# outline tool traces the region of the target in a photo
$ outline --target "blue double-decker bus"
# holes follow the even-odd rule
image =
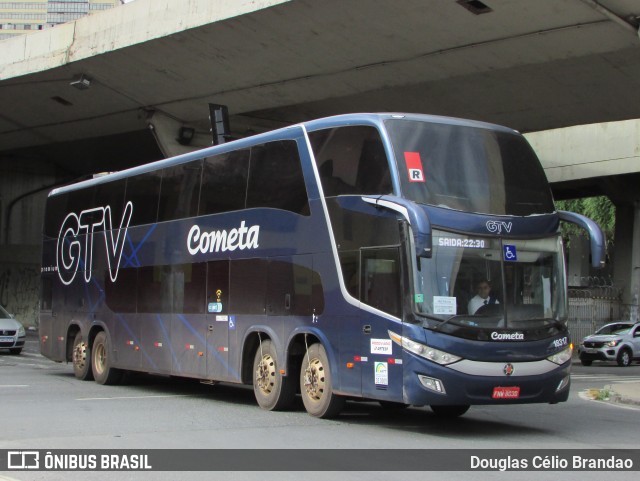
[[[559,220],[574,222],[589,230],[595,267],[602,263],[604,242],[598,226],[580,215],[556,211],[544,172],[532,149],[519,133],[500,126],[452,118],[407,114],[352,114],[311,121],[53,190],[48,198],[44,228],[40,330],[41,352],[51,360],[72,362],[77,379],[116,384],[126,370],[252,385],[259,405],[268,410],[287,409],[299,394],[309,414],[319,417],[336,416],[346,400],[376,400],[385,406],[428,405],[437,413],[457,417],[476,404],[557,403],[569,398],[571,346],[566,324],[566,277]]]

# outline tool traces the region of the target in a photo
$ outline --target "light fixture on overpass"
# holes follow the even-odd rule
[[[459,4],[471,12],[477,15],[483,14],[485,13],[489,13],[493,11],[489,6],[478,0],[457,0],[458,5]]]
[[[184,127],[180,127],[178,135],[177,142],[182,145],[189,145],[192,141],[195,135],[195,128]]]
[[[75,77],[70,83],[70,86],[72,86],[80,90],[86,90],[90,87],[91,83],[91,79],[83,74],[79,74],[81,75]]]

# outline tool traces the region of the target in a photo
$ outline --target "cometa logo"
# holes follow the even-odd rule
[[[249,227],[245,227],[245,221],[242,221],[239,227],[229,230],[222,230],[207,232],[202,232],[200,227],[197,225],[192,226],[187,237],[187,247],[190,254],[195,255],[199,253],[204,253],[220,252],[250,249],[255,249],[259,247],[258,240],[260,227],[256,225]]]
[[[98,230],[102,231],[111,281],[116,282],[127,231],[133,212],[133,204],[129,201],[126,205],[118,228],[113,228],[110,206],[100,207],[84,210],[77,214],[72,212],[67,215],[62,223],[58,238],[56,256],[56,261],[58,276],[66,286],[72,283],[79,269],[83,269],[85,282],[90,282],[92,273],[93,261],[94,233]]]
[[[524,334],[520,332],[508,333],[503,333],[495,332],[495,331],[491,333],[491,339],[494,340],[502,341],[519,340],[524,340]]]

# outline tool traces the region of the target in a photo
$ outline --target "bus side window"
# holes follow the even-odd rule
[[[137,291],[137,281],[138,269],[134,267],[128,268],[120,268],[118,274],[116,282],[112,282],[108,270],[104,271],[105,302],[111,312],[118,313],[135,313],[137,310],[137,301],[136,297]]]
[[[399,252],[397,248],[381,248],[379,249],[362,249],[362,256],[361,300],[367,304],[397,317],[401,317],[401,293],[399,260]]]
[[[174,312],[188,314],[205,314],[206,280],[206,263],[195,263],[193,264],[183,264],[173,266],[174,304]]]
[[[267,295],[266,306],[268,315],[287,315],[310,316],[314,314],[319,315],[324,311],[324,295],[320,277],[316,272],[304,265],[296,263],[294,258],[288,258],[283,260],[270,259],[268,270]]]
[[[371,129],[368,136],[362,143],[362,149],[359,161],[357,180],[357,184],[358,192],[362,194],[389,194],[393,192],[388,161],[384,149],[382,142],[378,133],[375,129]]]
[[[95,199],[95,207],[105,207],[109,206],[111,215],[113,229],[118,229],[124,212],[124,202],[126,186],[126,180],[123,179],[102,184],[96,186]]]
[[[131,201],[133,205],[133,211],[131,221],[131,225],[141,225],[156,223],[160,190],[161,171],[156,171],[135,176],[127,179],[125,199],[125,202]]]
[[[245,207],[250,152],[249,148],[209,157],[204,160],[201,191],[198,212],[199,216],[240,210]]]
[[[267,259],[244,259],[231,261],[230,272],[230,311],[236,314],[251,314],[260,315],[265,314],[265,306],[267,286]]]
[[[158,222],[173,220],[184,218],[193,217],[197,215],[202,169],[202,161],[199,160],[163,169],[162,174],[160,193],[158,216]]]
[[[360,299],[360,284],[359,261],[359,251],[343,251],[339,253],[340,262],[344,281],[346,285],[346,288],[350,295],[357,299]]]
[[[296,141],[289,140],[272,142],[252,147],[251,152],[247,198],[247,208],[269,207],[286,210],[303,215],[310,215],[308,198]]]
[[[376,128],[368,126],[349,126],[311,132],[309,135],[325,197],[331,197],[340,195],[367,194],[388,194],[393,192],[388,161],[379,132]]]
[[[170,266],[146,266],[138,268],[138,285],[137,296],[138,312],[143,313],[171,313],[172,298],[168,296],[166,292],[168,272]]]

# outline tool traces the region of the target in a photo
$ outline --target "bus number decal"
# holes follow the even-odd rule
[[[560,348],[568,345],[568,338],[566,337],[552,341],[555,348]]]
[[[94,233],[98,227],[103,226],[102,233],[104,237],[109,272],[112,283],[116,281],[118,273],[126,236],[133,210],[132,202],[128,202],[125,207],[119,227],[113,230],[112,218],[110,206],[100,207],[84,210],[78,215],[72,212],[67,215],[62,223],[57,242],[56,261],[58,275],[63,284],[68,285],[72,283],[79,269],[83,267],[85,282],[89,283],[92,275],[94,238]],[[83,236],[84,242],[80,241]]]

